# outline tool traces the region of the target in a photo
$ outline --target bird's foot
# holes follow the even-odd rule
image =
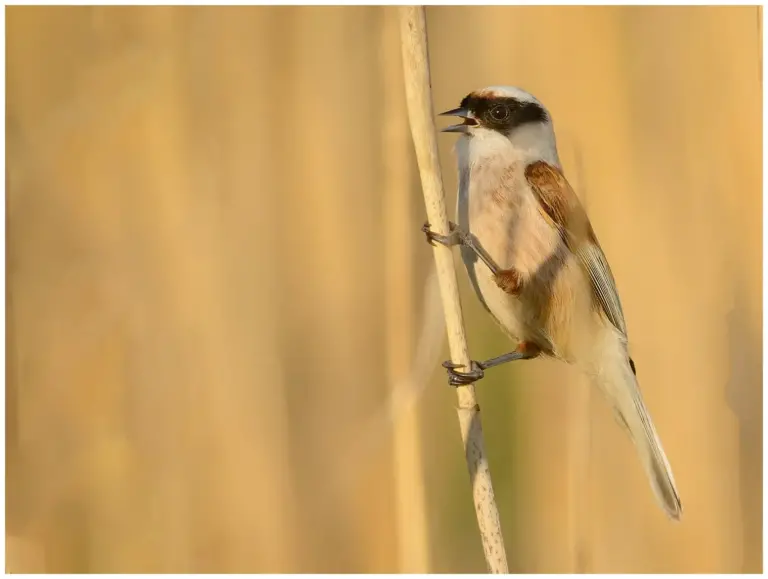
[[[425,223],[421,230],[427,235],[427,240],[430,244],[439,243],[447,247],[458,245],[466,247],[476,254],[479,259],[484,262],[495,276],[500,272],[500,267],[487,252],[473,235],[461,229],[453,222],[449,222],[450,233],[447,235],[442,235],[431,231],[429,223]]]
[[[447,369],[449,377],[449,384],[453,386],[465,386],[471,384],[484,377],[484,368],[482,364],[473,360],[471,363],[471,370],[468,372],[460,372],[455,369],[465,366],[449,361],[442,363],[443,367]]]
[[[451,247],[457,245],[462,245],[464,241],[465,236],[455,223],[449,221],[449,234],[445,235],[438,234],[432,231],[428,222],[425,222],[421,230],[425,233],[428,243],[434,246],[434,243],[438,243],[447,247]]]
[[[537,357],[542,353],[542,349],[534,343],[522,341],[514,351],[480,362],[471,360],[471,370],[468,372],[460,372],[455,369],[464,366],[447,360],[442,366],[447,369],[449,377],[449,384],[453,386],[464,386],[475,382],[483,378],[485,370],[497,366],[510,362],[520,360],[529,360]]]

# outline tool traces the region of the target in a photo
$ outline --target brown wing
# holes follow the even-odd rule
[[[589,276],[594,293],[602,310],[613,325],[626,336],[627,333],[625,319],[613,276],[606,258],[598,242],[585,211],[577,196],[559,169],[543,161],[537,161],[527,166],[525,172],[526,178],[539,202],[543,215],[560,233],[566,245],[579,259]]]

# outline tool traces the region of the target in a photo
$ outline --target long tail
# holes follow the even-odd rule
[[[667,459],[649,413],[644,403],[636,378],[633,364],[628,356],[625,345],[619,340],[614,338],[607,350],[603,350],[603,359],[596,377],[597,383],[613,406],[619,420],[626,428],[637,450],[658,501],[671,519],[679,520],[682,514],[682,506],[670,465]]]

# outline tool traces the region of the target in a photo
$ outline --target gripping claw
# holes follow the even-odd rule
[[[443,362],[443,367],[447,369],[449,377],[449,384],[453,386],[465,386],[471,384],[484,377],[484,370],[483,365],[473,360],[471,363],[471,370],[468,372],[460,372],[456,370],[456,368],[465,367],[461,364],[457,364],[450,361]]]

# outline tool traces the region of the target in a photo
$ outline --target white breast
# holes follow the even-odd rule
[[[547,259],[552,257],[559,244],[559,235],[542,216],[538,203],[525,178],[525,167],[536,158],[533,152],[517,149],[510,144],[509,140],[501,136],[497,139],[490,135],[481,142],[476,137],[460,139],[457,147],[460,175],[457,215],[458,224],[462,229],[470,231],[503,269],[514,268],[524,275],[536,272]],[[532,327],[533,320],[521,306],[520,300],[502,291],[495,283],[488,267],[466,248],[462,248],[462,256],[474,289],[496,319],[509,335],[520,342],[541,333],[542,328]]]

